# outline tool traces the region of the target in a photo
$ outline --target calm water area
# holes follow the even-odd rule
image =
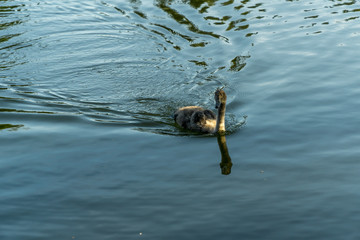
[[[360,2],[355,0],[81,0],[74,1],[0,0],[0,240],[65,239],[173,239],[219,240],[248,239],[360,239],[360,74]],[[196,134],[180,129],[172,119],[173,112],[181,106],[196,105],[214,109],[214,91],[222,86],[227,94],[226,120],[227,134],[222,139],[212,135]]]

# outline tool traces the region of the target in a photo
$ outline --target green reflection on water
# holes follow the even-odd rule
[[[176,10],[175,9],[170,7],[170,5],[171,1],[159,1],[161,0],[157,1],[157,6],[165,12],[173,19],[180,24],[187,26],[188,30],[190,31],[198,34],[211,36],[215,38],[222,39],[223,39],[228,42],[228,39],[218,34],[216,34],[212,32],[202,30],[197,27],[197,25],[190,21],[185,15],[181,14]],[[207,1],[202,1],[205,2]]]
[[[36,111],[26,110],[10,109],[0,109],[0,112],[9,112],[24,113],[31,113],[46,114],[55,114],[55,112],[45,111]]]
[[[24,24],[27,20],[27,15],[19,14],[15,14],[22,11],[22,8],[24,8],[25,4],[16,4],[11,1],[8,2],[3,0],[1,4],[5,5],[0,7],[0,31],[4,31],[3,32],[0,37],[0,51],[4,50],[13,49],[17,49],[28,46],[29,44],[24,45],[18,38],[24,33],[19,31],[18,26]],[[9,69],[11,67],[22,63],[22,61],[14,60],[11,55],[14,54],[10,51],[1,52],[0,69],[3,70]],[[6,3],[11,4],[11,5],[6,6]]]
[[[215,3],[219,0],[183,0],[184,3],[187,3],[194,8],[198,9],[199,8],[205,3],[207,3],[207,6],[211,6],[215,5]],[[171,2],[173,1],[169,1],[167,2]]]
[[[22,127],[24,127],[24,125],[20,125],[4,124],[0,124],[0,131],[2,130],[6,130],[4,129],[11,131],[15,131]]]
[[[239,71],[245,67],[246,65],[246,59],[250,58],[250,56],[236,56],[235,58],[231,60],[231,64],[230,69],[232,71]]]

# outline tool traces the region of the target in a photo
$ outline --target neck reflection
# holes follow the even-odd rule
[[[232,163],[231,158],[229,154],[226,142],[225,134],[219,133],[217,135],[217,139],[219,147],[221,154],[221,161],[220,165],[221,171],[223,175],[229,175],[231,172]]]

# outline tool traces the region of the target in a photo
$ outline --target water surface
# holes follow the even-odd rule
[[[360,238],[359,179],[359,97],[358,70],[360,50],[359,1],[209,1],[137,1],[68,1],[56,2],[7,0],[0,3],[0,189],[0,239],[292,239],[356,239]],[[217,87],[225,87],[228,97],[226,121],[228,130],[226,141],[230,162],[219,139],[214,136],[193,134],[182,130],[174,124],[171,115],[176,108],[186,105],[198,105],[214,109],[213,93]]]

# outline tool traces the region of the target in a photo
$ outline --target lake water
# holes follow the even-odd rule
[[[360,4],[357,0],[316,1],[277,0],[273,1],[225,0],[135,0],[23,1],[1,0],[0,8],[0,239],[229,239],[360,239],[360,127],[360,83],[359,74],[360,52]],[[214,109],[213,93],[217,87],[223,87],[228,96],[226,122],[228,131],[225,139],[184,131],[174,124],[171,115],[176,108],[187,105],[198,105]]]

